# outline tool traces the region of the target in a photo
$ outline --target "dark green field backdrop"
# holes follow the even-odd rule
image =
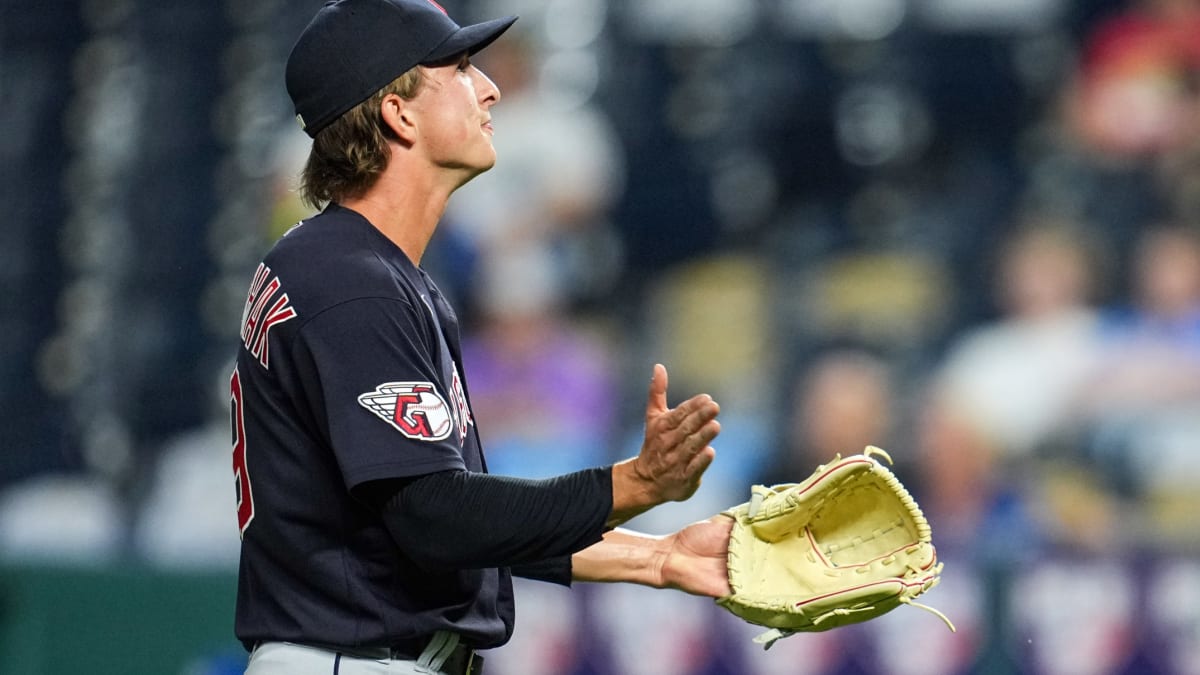
[[[9,675],[226,675],[245,665],[245,653],[233,637],[233,610],[236,576],[227,574],[164,574],[137,567],[94,570],[57,568],[5,568],[0,568],[0,674]]]

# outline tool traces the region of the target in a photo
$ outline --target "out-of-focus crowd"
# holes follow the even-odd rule
[[[971,68],[940,61],[935,70],[948,80],[903,87],[879,45],[916,41],[910,34],[870,36],[870,21],[809,51],[782,52],[826,76],[759,60],[753,38],[722,45],[714,24],[733,31],[739,22],[709,2],[690,15],[672,3],[506,3],[525,15],[519,27],[476,59],[504,93],[494,112],[498,165],[456,195],[424,264],[461,309],[472,406],[493,472],[537,477],[613,461],[637,451],[646,378],[654,361],[667,364],[673,397],[707,390],[723,405],[717,458],[695,500],[648,513],[630,526],[665,531],[745,500],[749,483],[797,482],[831,456],[885,447],[928,516],[947,568],[989,569],[1056,556],[1155,554],[1193,558],[1200,544],[1200,200],[1200,3],[1190,0],[1140,0],[1097,11],[1075,29],[1033,31],[1006,53],[1021,81],[1009,112],[978,111],[958,98],[976,95]],[[0,549],[7,555],[110,561],[130,555],[167,567],[232,569],[238,555],[226,425],[218,405],[210,422],[164,440],[132,485],[113,486],[101,476],[42,474],[8,486],[0,497]],[[508,654],[528,672],[556,672],[583,620],[556,590],[524,585],[521,600],[536,608]],[[303,213],[289,188],[304,151],[300,133],[289,134],[273,167],[270,227],[247,261]],[[691,643],[663,652],[672,663],[645,664],[656,648],[639,643],[637,622],[606,627],[633,665],[620,672],[690,672],[706,651]],[[701,615],[654,608],[616,588],[587,602],[637,606],[645,623],[671,618],[676,633],[702,640]],[[836,672],[845,635],[802,643],[809,672]],[[940,598],[970,614],[982,591],[951,574]],[[635,42],[663,25],[677,32],[626,59],[614,34]],[[951,23],[987,3],[915,3]],[[683,84],[656,98],[643,80],[663,72]],[[641,118],[659,116],[681,142],[666,145]],[[901,637],[883,622],[873,643],[881,653]],[[693,190],[690,164],[708,167],[706,190]],[[1065,586],[1072,575],[1051,570],[1037,584]],[[689,42],[689,30],[714,30],[714,45]],[[842,165],[811,166],[833,145]],[[463,8],[487,15],[504,3],[480,1]],[[949,123],[938,116],[964,110],[982,115]],[[783,2],[802,24],[814,10]],[[813,122],[815,101],[831,119]]]

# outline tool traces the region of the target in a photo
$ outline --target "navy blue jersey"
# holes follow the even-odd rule
[[[389,646],[410,643],[443,629],[459,632],[467,643],[482,649],[504,643],[512,631],[513,604],[510,574],[506,569],[419,571],[392,540],[378,514],[353,496],[353,488],[367,481],[414,476],[451,469],[486,470],[458,361],[458,326],[454,313],[428,277],[403,252],[359,214],[333,204],[280,239],[261,264],[252,281],[242,321],[242,343],[231,382],[234,461],[242,542],[235,630],[244,644],[275,640],[347,646]]]

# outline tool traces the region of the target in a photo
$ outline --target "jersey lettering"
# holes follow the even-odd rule
[[[269,357],[268,344],[269,331],[273,326],[291,319],[297,315],[295,311],[289,304],[288,294],[284,293],[272,307],[262,325],[251,351],[254,356],[258,357],[261,364],[265,368],[269,368],[268,361]]]
[[[240,335],[244,341],[248,340],[254,326],[257,321],[257,317],[251,318],[252,309],[259,297],[270,271],[264,264],[260,263],[252,280],[242,314]]]
[[[277,276],[267,281],[271,269],[260,263],[250,287],[243,313],[241,335],[244,345],[259,361],[264,368],[269,368],[269,356],[268,341],[270,328],[298,316],[285,292],[281,294],[267,312],[265,319],[262,315],[270,300],[278,293],[282,284]]]
[[[235,367],[230,382],[231,398],[231,423],[233,454],[232,458],[239,529],[242,537],[254,516],[254,508],[253,495],[247,463],[243,398],[239,372]]]
[[[375,391],[362,394],[358,398],[359,403],[407,437],[415,440],[438,441],[447,438],[454,427],[451,409],[431,382],[392,382],[379,385]]]
[[[474,423],[460,375],[456,363],[455,365],[452,377],[451,397],[452,395],[454,417],[456,421],[460,445],[464,444],[470,426]]]

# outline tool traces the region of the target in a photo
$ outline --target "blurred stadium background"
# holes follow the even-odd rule
[[[520,585],[516,639],[489,657],[489,674],[654,675],[1039,673],[1071,675],[1200,673],[1200,1],[1190,0],[441,0],[460,22],[519,12],[517,29],[476,59],[505,92],[495,112],[499,166],[459,192],[425,262],[464,315],[475,413],[495,470],[533,477],[613,460],[637,451],[645,381],[655,360],[667,363],[675,396],[706,390],[724,405],[717,461],[693,502],[663,507],[630,525],[661,533],[743,500],[748,483],[796,481],[834,453],[884,446],[927,512],[948,571],[929,599],[960,626],[951,636],[934,617],[904,608],[870,624],[786,640],[765,654],[748,641],[754,632],[701,599],[629,587]],[[231,634],[237,546],[225,405],[227,381],[249,274],[271,241],[305,214],[292,189],[306,149],[282,88],[282,62],[320,0],[189,1],[179,0],[0,0],[0,279],[0,421],[0,672],[214,675],[239,672],[246,658]]]

